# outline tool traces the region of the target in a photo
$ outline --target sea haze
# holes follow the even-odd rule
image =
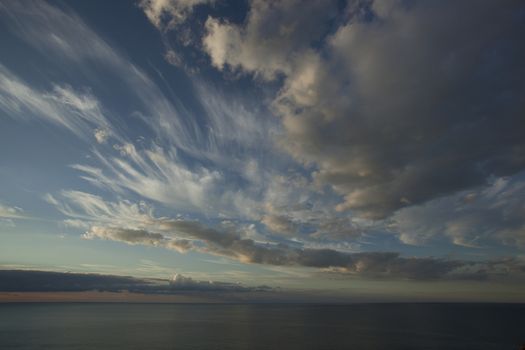
[[[224,304],[216,305],[194,304],[130,304],[70,303],[56,304],[36,303],[32,304],[0,304],[0,349],[101,349],[116,350],[147,349],[151,350],[170,349],[404,349],[459,349],[486,350],[518,349],[525,340],[523,329],[525,322],[525,304],[365,304],[343,305]]]

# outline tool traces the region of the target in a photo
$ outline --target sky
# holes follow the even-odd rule
[[[350,0],[274,1],[265,0],[5,1],[0,4],[0,292],[126,292],[162,295],[181,291],[227,295],[255,295],[259,298],[305,300],[306,296],[320,300],[422,300],[525,301],[525,28],[525,4],[520,1],[475,1]]]

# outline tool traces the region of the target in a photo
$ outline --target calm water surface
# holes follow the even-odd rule
[[[367,304],[336,306],[294,305],[232,305],[144,304],[0,304],[0,349],[79,349],[144,350],[173,349],[273,349],[279,350],[312,349],[441,349],[471,349],[518,350],[525,339],[525,305],[461,304]]]

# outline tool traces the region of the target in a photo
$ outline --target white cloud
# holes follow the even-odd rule
[[[30,87],[0,64],[0,109],[6,112],[8,116],[17,119],[27,119],[31,118],[40,119],[68,130],[86,141],[90,140],[93,134],[93,130],[97,128],[110,129],[110,125],[101,108],[98,101],[89,91],[81,92],[73,90],[70,86],[54,85],[50,91],[39,91]]]
[[[96,141],[100,144],[106,143],[110,135],[110,134],[107,129],[96,129],[94,134]]]
[[[186,20],[189,15],[193,12],[193,8],[199,5],[213,2],[215,0],[141,0],[139,4],[150,21],[158,30],[163,31],[172,29]]]
[[[345,198],[336,208],[342,212],[350,211],[365,218],[383,219],[402,207],[423,203],[437,197],[480,185],[491,175],[511,175],[524,168],[523,139],[515,127],[523,125],[521,96],[525,90],[524,83],[513,78],[522,73],[525,54],[519,33],[523,32],[523,23],[513,14],[520,11],[521,5],[515,3],[504,6],[488,1],[480,1],[475,8],[463,3],[453,2],[436,4],[388,2],[377,1],[348,5],[347,14],[336,15],[329,5],[317,7],[318,3],[301,6],[295,2],[255,1],[250,2],[250,11],[245,22],[239,25],[212,18],[208,19],[203,44],[214,66],[222,70],[238,70],[270,80],[282,75],[283,85],[273,103],[274,111],[281,116],[286,133],[282,141],[286,149],[298,160],[317,167],[316,180],[329,185]],[[332,35],[322,29],[327,20],[339,25]],[[448,18],[448,25],[444,26],[440,18]],[[498,52],[493,57],[487,52]]]
[[[249,288],[242,285],[238,283],[233,283],[217,282],[209,280],[210,281],[203,281],[197,280],[191,277],[180,274],[175,274],[172,278],[169,283],[171,289],[178,290],[212,291],[257,291],[269,290],[269,287],[261,286],[253,288]]]
[[[268,229],[274,233],[278,234],[291,235],[296,235],[299,229],[298,225],[288,217],[283,215],[278,215],[272,214],[274,215],[266,215],[262,217],[261,221]]]
[[[7,219],[15,219],[26,218],[26,216],[21,208],[17,207],[10,206],[3,204],[0,201],[0,218]],[[3,221],[7,224],[8,224],[13,221]]]
[[[133,143],[118,134],[106,117],[106,110],[90,90],[61,85],[48,89],[35,89],[0,65],[0,108],[15,118],[39,118],[68,130],[80,137],[111,146],[94,149],[90,163],[72,165],[87,182],[119,198],[113,202],[81,191],[65,191],[45,199],[70,218],[63,222],[67,226],[87,229],[85,237],[164,247],[180,251],[195,250],[251,262],[325,267],[338,266],[350,271],[387,273],[382,267],[398,269],[406,276],[417,262],[389,254],[354,259],[330,248],[354,240],[366,230],[354,216],[381,219],[394,214],[392,227],[406,244],[425,244],[443,235],[453,243],[473,247],[494,239],[507,245],[523,246],[521,189],[493,195],[475,189],[467,194],[481,203],[456,206],[448,196],[440,202],[434,198],[483,184],[487,177],[513,174],[524,165],[520,115],[515,99],[524,87],[507,73],[519,66],[523,51],[517,48],[512,28],[523,28],[511,21],[501,31],[492,25],[482,29],[488,44],[471,39],[486,13],[495,13],[494,23],[506,22],[509,11],[483,1],[470,18],[453,17],[450,29],[437,21],[430,5],[400,6],[396,3],[373,2],[369,18],[362,19],[357,12],[348,19],[335,14],[336,2],[254,1],[244,23],[236,24],[210,17],[206,22],[202,46],[216,68],[249,74],[273,84],[283,83],[268,107],[258,108],[265,97],[235,96],[193,76],[193,87],[204,113],[197,115],[175,99],[169,99],[146,73],[121,55],[75,15],[41,2],[27,8],[16,3],[4,5],[18,20],[5,23],[27,43],[55,61],[77,68],[87,78],[95,67],[104,67],[120,81],[142,108],[135,113],[151,130],[151,140]],[[164,31],[183,22],[202,1],[145,1],[140,2],[151,22]],[[151,206],[121,199],[131,194],[163,204],[163,208],[215,219],[224,217],[234,224],[211,226],[189,220],[155,217]],[[490,57],[477,66],[478,52],[501,52],[505,62],[492,64]],[[455,13],[456,5],[446,4],[439,10],[442,18]],[[492,83],[501,85],[510,95],[493,97]],[[496,43],[508,33],[508,53]],[[169,58],[180,65],[183,58],[173,51]],[[456,266],[436,263],[445,270]],[[269,109],[280,117],[272,119]]]
[[[141,108],[136,114],[165,142],[190,152],[198,152],[199,141],[202,137],[199,133],[199,128],[194,120],[180,115],[179,106],[185,112],[179,101],[171,102],[148,75],[100,37],[77,16],[73,12],[62,10],[45,2],[34,1],[25,5],[17,2],[6,2],[0,9],[0,14],[5,21],[7,28],[24,41],[54,62],[59,62],[66,72],[73,68],[76,74],[82,74],[85,83],[100,84],[100,80],[94,79],[102,66],[113,78],[119,80],[126,91]],[[63,124],[71,130],[77,130],[74,121],[89,114],[95,124],[88,134],[93,138],[94,128],[110,131],[112,136],[120,135],[106,124],[96,122],[101,120],[96,115],[100,110],[100,103],[94,103],[94,96],[88,92],[80,94],[67,87],[57,86],[47,99],[53,101],[53,104],[63,104],[79,116],[70,121],[47,114],[55,122]],[[38,96],[41,92],[29,90],[25,85],[10,94],[17,96]],[[51,111],[46,102],[36,99],[27,98],[30,108],[43,107],[45,112]],[[10,97],[5,104],[13,110],[17,107],[16,97]]]
[[[264,79],[270,80],[276,78],[280,74],[290,74],[294,69],[295,61],[302,55],[308,52],[311,44],[320,38],[322,34],[327,28],[330,17],[334,14],[335,6],[335,1],[310,1],[306,7],[301,1],[282,1],[276,2],[264,0],[250,1],[250,10],[245,25],[241,27],[236,25],[226,23],[214,18],[208,18],[205,25],[207,32],[203,39],[204,50],[208,53],[214,66],[220,69],[228,67],[254,73]]]
[[[105,156],[97,152],[94,154],[105,168],[98,168],[81,165],[73,165],[74,168],[84,173],[84,179],[98,186],[119,192],[126,190],[136,193],[145,198],[150,199],[179,208],[199,208],[206,211],[207,195],[211,193],[222,179],[220,172],[201,167],[191,169],[185,166],[179,159],[175,151],[167,152],[155,144],[151,149],[143,149],[138,151],[131,143],[116,146],[122,157]]]
[[[214,226],[205,225],[197,221],[181,218],[155,217],[152,208],[143,203],[135,204],[126,201],[116,202],[105,202],[99,197],[80,192],[71,191],[62,193],[63,201],[52,199],[59,210],[73,219],[81,220],[90,225],[83,237],[87,239],[99,239],[117,241],[133,245],[137,244],[164,248],[184,252],[191,250],[203,253],[227,257],[245,263],[252,263],[282,266],[300,266],[316,268],[333,268],[340,272],[355,275],[374,277],[421,279],[461,278],[488,278],[500,274],[501,266],[509,268],[503,275],[520,273],[523,263],[515,259],[496,261],[474,262],[426,257],[403,257],[396,253],[384,252],[350,253],[324,248],[313,248],[296,247],[282,243],[276,244],[268,242],[260,243],[249,238],[242,232],[243,226],[228,221]]]

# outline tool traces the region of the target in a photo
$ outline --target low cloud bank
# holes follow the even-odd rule
[[[159,219],[158,226],[163,233],[154,233],[143,230],[94,226],[83,236],[88,239],[94,238],[119,241],[131,244],[139,244],[157,246],[180,251],[193,250],[232,258],[242,262],[281,266],[298,266],[320,268],[358,276],[374,278],[395,278],[419,280],[452,279],[472,279],[481,280],[493,278],[519,277],[525,275],[525,262],[516,258],[508,258],[480,261],[474,261],[428,257],[405,257],[395,252],[371,252],[351,253],[328,249],[295,248],[284,244],[261,244],[251,239],[243,238],[239,233],[232,231],[222,231],[204,226],[198,222],[182,220]]]
[[[126,292],[149,294],[176,294],[182,291],[205,292],[240,292],[263,291],[272,289],[265,286],[250,287],[235,283],[208,281],[199,281],[192,278],[177,274],[170,281],[159,279],[143,279],[126,276],[56,272],[29,270],[0,270],[0,292],[82,292],[89,291],[112,292]]]

